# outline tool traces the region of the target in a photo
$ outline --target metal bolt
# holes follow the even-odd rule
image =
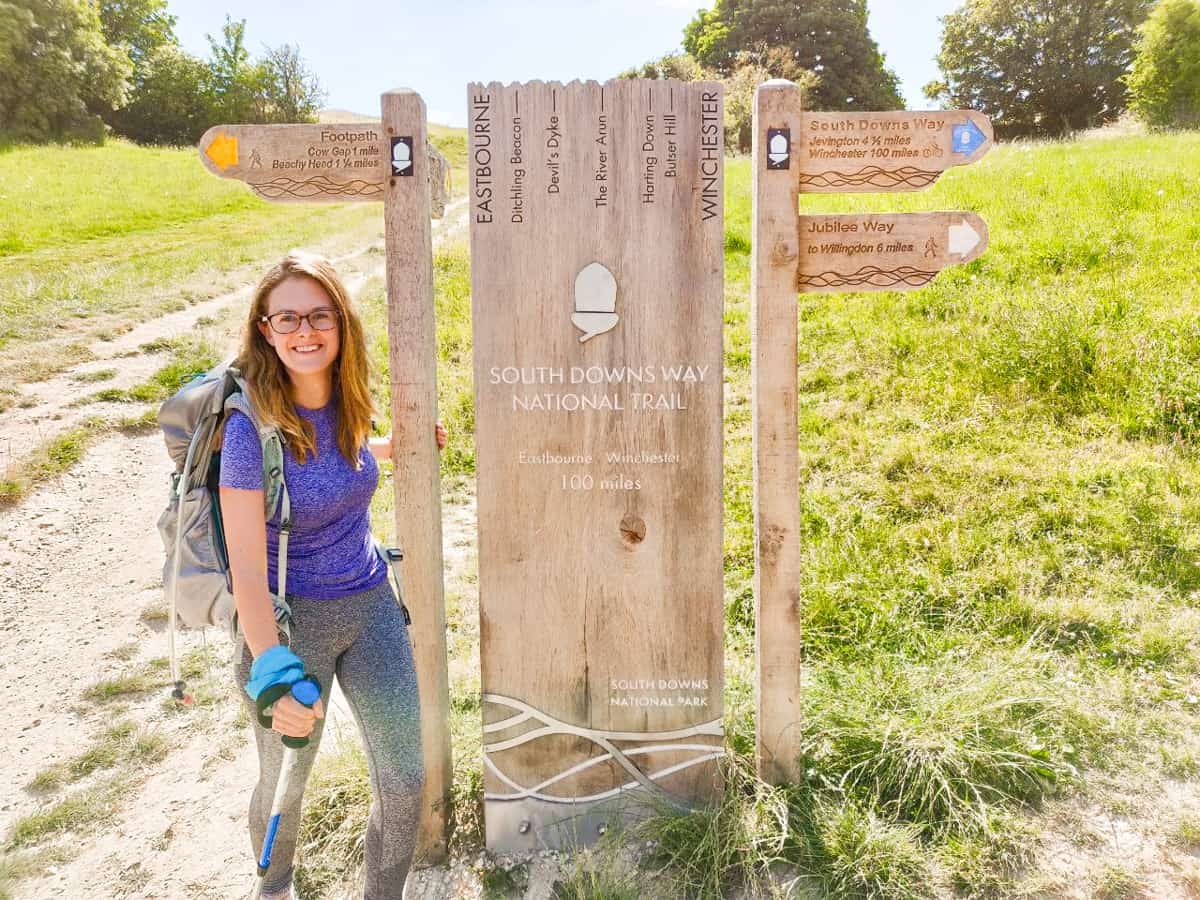
[[[525,834],[529,832],[531,825],[530,820],[522,820],[519,825],[518,829],[520,834]]]

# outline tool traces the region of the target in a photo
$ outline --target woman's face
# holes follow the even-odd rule
[[[264,337],[274,348],[281,361],[293,376],[310,376],[329,371],[339,355],[341,323],[335,304],[316,280],[306,277],[290,277],[278,284],[267,296],[267,316],[274,316],[271,323],[259,321],[257,325]],[[318,321],[331,315],[334,326],[331,330],[320,330],[314,327],[310,318],[315,312]],[[283,326],[296,315],[301,317],[297,330],[287,333],[279,333],[272,325]],[[290,315],[275,317],[277,313],[285,313]]]

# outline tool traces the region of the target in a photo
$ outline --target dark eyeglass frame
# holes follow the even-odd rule
[[[299,314],[290,310],[283,310],[270,315],[260,316],[260,321],[267,322],[272,330],[278,334],[290,334],[300,330],[301,325],[305,320],[314,331],[330,331],[335,329],[340,321],[340,313],[335,307],[318,307],[305,314]],[[279,329],[274,320],[283,315],[297,316],[297,323],[295,328],[290,330]],[[329,313],[332,318],[332,324],[326,328],[319,327],[310,317],[318,313]]]

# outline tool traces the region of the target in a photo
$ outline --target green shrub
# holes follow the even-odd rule
[[[1193,128],[1200,124],[1200,3],[1195,0],[1160,0],[1140,29],[1136,55],[1131,70],[1126,79],[1131,95],[1131,109],[1153,128]]]

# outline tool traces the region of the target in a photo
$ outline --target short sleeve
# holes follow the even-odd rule
[[[221,457],[219,484],[223,487],[252,490],[263,490],[262,447],[256,430],[250,419],[241,412],[233,410],[225,423]]]

